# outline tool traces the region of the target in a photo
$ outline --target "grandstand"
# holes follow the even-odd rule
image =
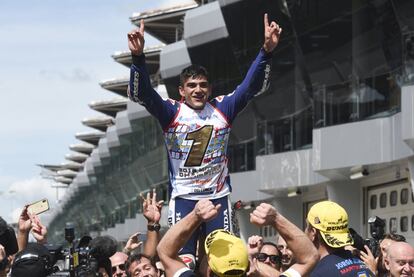
[[[273,230],[265,228],[259,230],[249,224],[249,214],[258,203],[265,201],[271,203],[300,227],[304,227],[304,216],[313,203],[327,199],[338,202],[346,208],[350,216],[350,226],[365,237],[369,236],[368,218],[376,214],[386,220],[386,232],[399,232],[414,244],[414,199],[413,195],[414,139],[414,2],[407,0],[364,1],[280,0],[220,0],[200,2],[133,14],[130,21],[138,26],[140,19],[146,20],[146,31],[164,44],[146,48],[147,63],[153,85],[162,96],[178,99],[177,84],[181,70],[192,63],[204,65],[209,69],[213,87],[213,96],[230,93],[239,84],[262,44],[263,38],[262,16],[266,11],[283,29],[282,38],[274,53],[270,87],[257,96],[234,122],[228,149],[234,202],[241,200],[243,204],[237,212],[242,237],[260,233],[267,241],[276,235]],[[49,216],[49,230],[52,240],[62,241],[65,222],[74,221],[78,233],[109,234],[124,242],[133,232],[146,230],[146,221],[140,213],[141,207],[139,193],[155,188],[159,196],[167,202],[168,173],[165,147],[158,122],[142,107],[125,99],[129,76],[101,82],[101,87],[117,95],[113,101],[94,101],[90,107],[106,116],[83,120],[84,124],[96,130],[75,135],[83,143],[69,146],[73,153],[66,157],[71,162],[60,165],[43,165],[55,173],[56,181],[69,184],[65,196]],[[122,51],[111,56],[121,65],[129,67],[132,61],[128,52]],[[167,206],[163,215],[162,227],[167,228]]]

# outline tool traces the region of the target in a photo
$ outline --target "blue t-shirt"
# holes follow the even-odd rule
[[[351,252],[342,249],[330,254],[326,256],[320,260],[310,275],[312,277],[327,277],[325,276],[334,277],[368,277],[375,276],[367,267],[364,262],[357,257],[353,256]]]

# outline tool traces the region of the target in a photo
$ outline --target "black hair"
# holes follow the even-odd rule
[[[277,245],[274,243],[269,241],[265,241],[265,243],[264,241],[262,247],[266,245],[270,245],[277,249]]]
[[[382,240],[387,239],[389,239],[393,241],[400,242],[405,242],[406,240],[406,238],[402,235],[395,233],[387,233],[383,236]]]
[[[150,261],[150,264],[154,267],[157,272],[158,270],[156,266],[156,260],[147,255],[140,253],[139,253],[137,254],[130,255],[125,263],[125,265],[127,276],[131,276],[129,270],[130,267],[132,263],[136,262],[140,262],[142,258],[145,258]]]
[[[198,65],[191,65],[183,69],[180,75],[180,86],[183,86],[187,79],[191,78],[200,77],[205,77],[208,81],[209,79],[208,72],[206,68],[202,66]]]
[[[262,247],[266,245],[268,245],[272,246],[276,248],[278,253],[280,254],[278,248],[276,244],[272,242],[263,242],[263,243]]]

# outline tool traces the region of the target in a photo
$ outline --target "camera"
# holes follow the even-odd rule
[[[51,253],[53,266],[48,276],[62,276],[79,277],[102,276],[99,272],[99,268],[105,268],[109,275],[111,274],[111,266],[109,258],[116,252],[117,243],[116,240],[110,237],[98,237],[93,240],[90,236],[85,236],[80,239],[76,247],[74,243],[75,235],[73,224],[67,222],[65,229],[65,239],[68,243],[69,247],[65,249],[61,246],[48,246],[50,255]]]
[[[51,261],[54,265],[51,271],[53,272],[48,276],[68,276],[72,277],[89,276],[98,276],[98,264],[95,258],[91,256],[89,244],[92,239],[88,236],[82,237],[77,246],[74,246],[75,234],[73,223],[67,223],[65,229],[65,239],[69,245],[68,249],[61,246],[48,245],[47,247],[52,258]]]
[[[384,235],[385,231],[385,221],[377,216],[369,217],[368,221],[371,238],[363,239],[356,231],[351,228],[349,229],[352,237],[354,241],[354,247],[360,251],[366,252],[364,245],[367,245],[370,250],[375,257],[378,257],[380,250],[379,246],[380,242]]]
[[[385,233],[385,221],[379,217],[378,216],[374,216],[369,218],[368,221],[370,232],[372,238],[368,239],[367,240],[368,246],[375,257],[379,255],[380,248],[379,247],[380,241],[383,237]]]

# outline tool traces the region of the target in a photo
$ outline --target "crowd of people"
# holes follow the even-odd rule
[[[157,201],[155,190],[143,198],[143,214],[147,221],[148,227],[145,241],[141,241],[139,232],[132,234],[126,243],[116,242],[114,238],[106,237],[99,237],[91,241],[89,248],[99,249],[103,252],[107,251],[107,257],[101,253],[97,263],[96,271],[74,276],[102,276],[106,277],[147,276],[157,277],[164,276],[287,276],[393,276],[414,276],[414,248],[406,242],[403,236],[396,234],[385,234],[379,243],[378,253],[372,253],[367,245],[364,250],[353,248],[354,242],[348,227],[348,215],[344,208],[332,201],[323,201],[315,204],[309,211],[306,218],[306,229],[302,231],[268,203],[261,203],[250,215],[250,222],[257,226],[270,226],[277,231],[278,237],[273,241],[265,241],[261,236],[253,235],[245,241],[230,232],[223,229],[214,230],[204,238],[199,238],[197,245],[195,262],[180,251],[192,235],[203,223],[213,220],[220,212],[222,207],[207,199],[199,200],[192,211],[169,229],[162,236],[160,229],[154,230],[153,225],[159,224],[161,217],[162,201]],[[69,276],[73,275],[56,275],[63,272],[70,273],[70,269],[57,267],[52,261],[50,248],[47,244],[47,228],[42,224],[37,215],[30,214],[25,206],[19,218],[17,236],[9,234],[10,228],[2,218],[0,222],[0,276],[22,277]],[[108,253],[108,240],[114,243],[115,247]],[[37,242],[28,244],[29,232]]]

